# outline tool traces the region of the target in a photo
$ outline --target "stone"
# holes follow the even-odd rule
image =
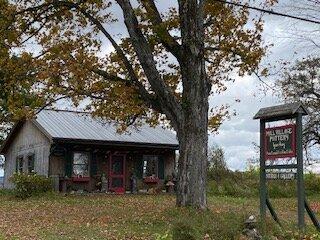
[[[256,225],[257,221],[254,215],[251,215],[245,222],[245,227],[243,231],[242,232],[243,236],[244,236],[249,240],[261,240],[262,238],[262,237],[259,233],[256,228]]]

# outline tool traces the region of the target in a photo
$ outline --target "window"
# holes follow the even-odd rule
[[[156,155],[144,155],[143,158],[143,177],[150,177],[148,176],[158,177],[158,156]]]
[[[18,173],[22,173],[23,171],[23,156],[18,156],[16,160],[16,172]]]
[[[28,162],[28,173],[31,174],[29,173],[34,173],[35,168],[34,170],[35,164],[34,166],[35,160],[35,155],[33,154],[30,155],[29,154],[27,158]]]
[[[89,176],[89,164],[90,154],[87,152],[74,152],[73,157],[73,171],[72,175],[74,176],[81,177]]]

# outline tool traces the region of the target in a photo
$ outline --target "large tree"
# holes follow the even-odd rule
[[[309,110],[309,116],[307,116],[304,128],[304,139],[306,145],[315,145],[320,146],[320,57],[309,57],[302,60],[298,61],[292,66],[284,71],[282,78],[277,82],[281,88],[282,95],[286,101],[301,101]]]
[[[15,9],[13,29],[19,29],[20,44],[33,43],[34,65],[36,69],[33,73],[39,81],[39,86],[50,102],[65,96],[69,97],[75,105],[86,102],[86,109],[91,111],[93,115],[118,121],[124,128],[129,124],[140,124],[143,120],[155,125],[160,121],[167,121],[177,133],[180,149],[178,172],[178,183],[177,204],[183,206],[190,205],[202,208],[206,208],[206,181],[208,128],[216,130],[226,113],[224,107],[219,106],[209,109],[208,99],[210,95],[218,94],[226,89],[223,83],[234,80],[229,76],[236,73],[243,75],[255,71],[265,52],[261,37],[263,23],[260,15],[253,19],[246,8],[240,8],[212,0],[184,0],[170,1],[171,5],[165,8],[169,1],[140,0],[135,1],[125,0],[108,1],[104,0],[21,0],[12,2]],[[112,34],[123,20],[127,32],[120,35]],[[111,52],[105,49],[109,43],[113,47]],[[116,12],[121,12],[122,16],[115,18]],[[29,50],[31,45],[26,45]]]
[[[12,46],[16,44],[17,36],[18,32],[14,29],[10,29],[10,25],[12,22],[11,16],[14,9],[12,9],[6,0],[0,0],[0,90],[0,144],[6,136],[13,122],[25,117],[31,116],[35,108],[44,105],[44,101],[33,88],[36,81],[31,73],[32,71],[33,59],[32,55],[26,52],[14,53],[11,52]]]

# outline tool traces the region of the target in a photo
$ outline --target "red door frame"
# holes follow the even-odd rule
[[[115,192],[116,193],[124,193],[125,191],[125,176],[126,170],[125,172],[126,162],[126,154],[110,154],[109,161],[109,175],[110,183],[109,188],[110,190]],[[123,156],[123,173],[121,175],[117,174],[113,174],[112,169],[112,157],[114,156]],[[121,187],[112,188],[112,184],[113,178],[122,178],[123,184],[123,186]]]

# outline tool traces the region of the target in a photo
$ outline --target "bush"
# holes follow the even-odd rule
[[[208,174],[208,194],[218,196],[245,197],[259,197],[259,171],[235,172],[230,171],[225,174],[220,176],[218,180],[212,176],[213,175]],[[296,195],[297,182],[292,180],[288,181],[284,180],[271,180],[267,181],[267,185],[268,193],[271,198],[286,198],[295,197]],[[310,173],[306,173],[304,176],[305,184],[305,190],[307,195],[312,195],[320,193],[320,177],[314,174]]]
[[[15,184],[14,193],[16,197],[23,199],[43,193],[47,192],[51,190],[52,190],[52,184],[51,180],[47,177],[41,175],[33,174],[15,173],[10,179],[11,182]]]
[[[13,193],[14,192],[10,189],[0,189],[0,196],[11,196]]]
[[[313,173],[307,173],[309,174],[305,174],[305,189],[307,194],[310,195],[315,194],[319,194],[320,192],[320,177]]]

